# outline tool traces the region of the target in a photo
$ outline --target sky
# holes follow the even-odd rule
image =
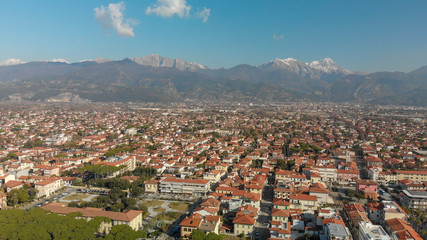
[[[256,66],[277,58],[294,58],[306,63],[328,57],[343,67],[352,71],[365,71],[369,72],[386,71],[411,71],[427,64],[427,0],[376,0],[372,1],[354,0],[173,0],[124,0],[120,1],[80,0],[45,0],[41,1],[29,0],[0,0],[0,63],[22,61],[26,62],[55,59],[63,59],[73,62],[100,57],[115,60],[138,57],[155,54],[171,58],[180,58],[190,62],[196,62],[211,68],[228,68],[241,64],[248,64]]]

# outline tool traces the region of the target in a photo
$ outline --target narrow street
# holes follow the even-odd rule
[[[272,204],[273,196],[273,187],[270,183],[272,182],[270,178],[272,178],[273,177],[269,176],[269,182],[268,180],[269,183],[265,185],[263,190],[263,194],[260,205],[260,208],[252,239],[268,239],[270,236],[269,228],[269,224],[271,220],[271,210],[273,206]]]

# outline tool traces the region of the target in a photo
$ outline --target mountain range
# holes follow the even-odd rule
[[[329,58],[326,58],[308,63],[289,58],[285,59],[276,59],[257,66],[243,64],[230,68],[211,69],[201,64],[188,62],[181,59],[173,59],[156,55],[116,61],[100,58],[73,63],[69,63],[63,59],[25,63],[18,59],[11,59],[0,63],[0,101],[70,101],[131,102],[146,101],[161,102],[184,101],[212,101],[269,102],[304,101],[323,101],[427,106],[427,65],[409,73],[398,72],[356,73],[343,68]]]

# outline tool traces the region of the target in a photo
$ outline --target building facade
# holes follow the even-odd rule
[[[183,179],[171,177],[168,177],[159,181],[159,189],[160,193],[175,194],[179,194],[199,196],[206,196],[210,189],[210,180],[204,179]]]

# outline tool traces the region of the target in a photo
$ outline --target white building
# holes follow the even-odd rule
[[[159,189],[160,193],[177,194],[183,194],[199,196],[205,196],[209,192],[210,188],[210,180],[204,179],[183,179],[171,177],[168,177],[159,181]]]
[[[359,225],[359,240],[391,240],[391,239],[385,230],[379,225],[373,225],[372,223],[368,222],[360,222]]]
[[[44,197],[42,196],[48,197],[63,187],[63,182],[62,178],[51,178],[41,181],[37,182],[34,184],[37,191],[37,198]]]
[[[351,235],[352,236],[348,228],[343,226],[344,225],[333,223],[328,223],[326,226],[326,235],[328,240],[334,239],[337,240],[350,240],[352,239]]]

